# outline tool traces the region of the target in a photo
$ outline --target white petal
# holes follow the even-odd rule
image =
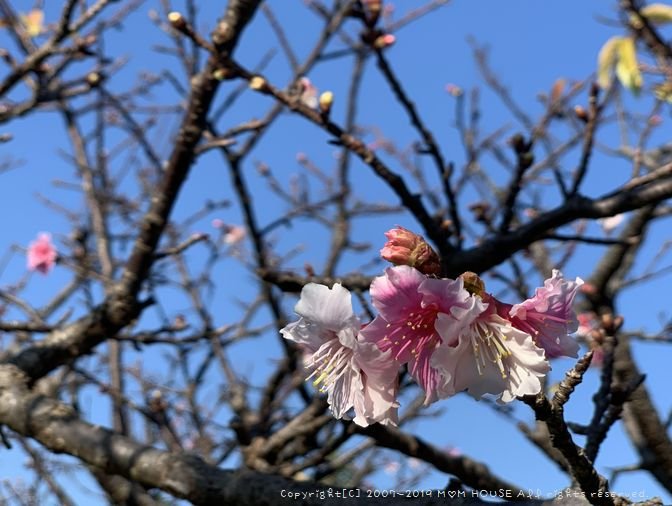
[[[339,284],[335,284],[331,290],[326,286],[313,283],[309,283],[303,287],[300,299],[295,307],[295,312],[310,321],[335,332],[352,325],[352,321],[356,319],[352,308],[350,292]]]

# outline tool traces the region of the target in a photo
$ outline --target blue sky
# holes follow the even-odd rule
[[[536,119],[544,110],[537,94],[548,93],[557,78],[580,81],[594,73],[597,54],[604,41],[622,31],[599,20],[614,17],[614,3],[571,0],[560,2],[472,0],[452,0],[448,5],[397,33],[397,43],[388,50],[389,59],[448,158],[459,166],[465,161],[455,124],[455,100],[444,89],[449,82],[468,90],[477,85],[482,90],[482,128],[484,133],[509,124],[508,135],[523,129],[500,102],[484,86],[473,58],[469,39],[489,47],[490,65],[522,107]],[[74,173],[58,153],[69,148],[60,117],[48,111],[0,127],[0,133],[11,132],[15,140],[0,146],[0,153],[23,161],[20,167],[0,176],[0,200],[13,219],[3,221],[0,252],[9,251],[13,245],[25,246],[41,231],[51,231],[56,238],[69,232],[68,224],[35,197],[40,193],[81,211],[82,203],[51,184],[58,179],[73,181]],[[567,485],[567,479],[523,439],[513,421],[493,413],[490,406],[461,395],[437,405],[446,411],[440,418],[422,419],[407,428],[441,447],[456,447],[471,457],[487,462],[493,471],[513,483],[548,494]],[[326,143],[328,137],[300,118],[284,114],[247,162],[245,172],[256,194],[255,209],[263,226],[288,209],[264,187],[254,170],[253,161],[267,162],[281,182],[287,183],[301,171],[295,157],[301,152],[327,171],[335,167],[336,148]],[[131,15],[122,32],[112,32],[105,45],[129,60],[124,69],[109,82],[112,89],[128,89],[136,80],[137,72],[143,69],[158,73],[167,66],[179,71],[170,57],[154,53],[154,44],[167,43],[164,35],[149,22],[148,13],[156,2],[148,2]],[[366,70],[358,119],[359,125],[380,127],[383,134],[406,149],[417,138],[373,63]],[[180,197],[174,216],[183,218],[198,209],[204,200],[233,199],[226,168],[216,152],[201,157]],[[656,331],[665,307],[661,299],[670,278],[662,278],[641,288],[626,291],[619,305],[628,327]],[[253,295],[252,276],[231,259],[217,265],[213,278],[219,286],[210,302],[219,324],[236,320],[233,300]],[[283,25],[300,60],[311,50],[320,26],[299,0],[272,0],[268,2]],[[275,237],[286,252],[300,244],[302,251],[292,263],[299,269],[306,260],[319,267],[327,252],[329,231],[300,221],[291,229],[278,229]],[[232,351],[236,362],[254,381],[261,383],[282,350],[273,335],[262,340],[249,342]],[[641,364],[646,364],[647,382],[658,407],[665,413],[672,404],[661,354],[669,353],[668,346],[637,343],[634,351]],[[336,98],[332,117],[342,123],[351,58],[323,62],[308,75],[318,88],[334,90]],[[584,190],[591,197],[604,193],[629,177],[629,165],[597,154]],[[236,56],[246,67],[253,67],[277,41],[260,13],[243,38]],[[637,460],[618,423],[597,459],[600,472],[609,473],[609,467],[635,464]],[[396,219],[368,218],[355,225],[356,239],[372,243],[375,252],[383,243],[383,232],[396,223],[418,229],[406,216]],[[355,195],[394,205],[397,200],[358,162],[353,163]],[[588,421],[599,374],[591,370],[566,409],[569,420]],[[61,267],[45,278],[34,275],[24,296],[38,305],[47,301],[71,276]],[[250,92],[226,115],[226,127],[264,114],[271,102]],[[643,473],[628,473],[619,478],[613,489],[625,493],[644,491],[647,496],[662,495],[666,503],[672,499]],[[585,246],[580,256],[565,269],[566,277],[587,277],[603,249]],[[171,135],[177,124],[177,118],[159,126],[150,136],[162,157],[169,155]],[[291,72],[280,51],[264,72],[275,85],[286,86]],[[14,253],[0,274],[0,287],[23,277],[25,261],[21,253]],[[211,231],[209,220],[216,216],[230,223],[241,223],[240,212],[233,206],[196,224],[192,231]],[[204,2],[198,28],[211,29],[221,2]],[[641,258],[651,259],[665,234],[664,225],[657,224]],[[0,475],[7,478],[23,475],[17,460],[6,457],[0,461]],[[104,422],[108,407],[91,391],[89,400],[93,420]],[[372,259],[370,254],[348,256],[339,269],[343,274]],[[652,102],[645,94],[639,99],[623,96],[637,111],[647,114]],[[175,102],[175,92],[165,85],[157,89],[153,97],[160,102]],[[445,487],[446,476],[431,472],[421,487]],[[598,136],[598,142],[613,145],[618,142],[614,128],[604,128]],[[556,361],[551,379],[560,380],[572,361]],[[395,5],[397,17],[421,2],[398,0]],[[515,410],[516,418],[531,423],[530,411],[522,405]],[[578,153],[573,152],[561,161],[569,168],[578,163]],[[166,375],[157,359],[145,359],[146,366]],[[543,193],[545,203],[558,201],[551,185]],[[177,313],[184,301],[174,297],[172,307]],[[237,83],[225,84],[220,96],[225,96]],[[286,296],[284,306],[290,311],[295,299]],[[320,191],[316,180],[309,180],[311,190]],[[642,295],[643,290],[659,303],[653,304]],[[670,120],[668,110],[663,111],[663,126]],[[217,377],[213,376],[212,393],[218,390]],[[47,21],[55,15],[47,5]],[[12,46],[1,33],[2,45]],[[492,173],[503,170],[492,163]],[[380,472],[380,483],[390,479]],[[31,2],[19,2],[28,11]],[[534,287],[540,280],[528,281]]]

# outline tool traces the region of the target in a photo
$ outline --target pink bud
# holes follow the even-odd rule
[[[47,233],[41,233],[36,240],[29,245],[27,255],[27,268],[32,271],[36,270],[47,275],[56,263],[57,253],[55,248],[51,242],[51,235]]]
[[[376,38],[374,42],[374,47],[378,49],[383,49],[388,47],[392,45],[396,42],[396,37],[392,34],[383,34]]]
[[[445,87],[446,92],[447,92],[453,96],[456,97],[462,96],[463,92],[462,88],[452,83],[448,83]]]
[[[651,116],[648,120],[649,125],[653,126],[657,126],[661,124],[663,121],[663,119],[661,115],[656,114]]]
[[[388,240],[380,252],[382,258],[396,265],[408,265],[415,268],[425,274],[438,274],[440,271],[440,261],[438,255],[426,241],[423,237],[412,232],[400,226],[396,227],[384,233]]]

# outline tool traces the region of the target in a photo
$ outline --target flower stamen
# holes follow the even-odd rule
[[[329,386],[333,384],[346,373],[351,359],[352,351],[340,345],[336,338],[329,343],[321,348],[314,356],[309,367],[315,367],[314,371],[306,378],[306,382],[317,375],[312,384],[322,392],[326,392]],[[334,354],[334,347],[336,350]]]
[[[502,361],[513,354],[507,347],[503,341],[507,338],[493,331],[490,326],[477,323],[475,326],[475,334],[472,339],[472,346],[477,368],[479,375],[483,375],[483,369],[486,365],[486,360],[496,365],[500,372],[502,378],[508,378],[510,371],[510,367]]]

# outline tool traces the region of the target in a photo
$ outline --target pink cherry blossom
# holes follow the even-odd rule
[[[236,244],[244,239],[246,232],[245,228],[238,226],[228,226],[227,230],[223,237],[224,243],[230,245]]]
[[[579,277],[572,281],[565,280],[561,272],[554,269],[551,278],[545,280],[544,286],[536,289],[535,295],[523,302],[510,307],[509,314],[513,326],[529,334],[533,337],[536,344],[544,349],[548,358],[553,358],[561,356],[577,357],[579,346],[575,339],[569,335],[577,330],[578,324],[573,308],[573,303],[576,293],[583,282]]]
[[[464,306],[470,294],[463,289],[462,282],[445,279],[430,279],[410,266],[399,266],[386,269],[385,276],[374,279],[370,291],[373,304],[380,314],[361,331],[366,342],[374,342],[384,352],[391,351],[393,358],[402,364],[408,364],[410,374],[426,392],[425,403],[430,403],[443,396],[437,388],[441,382],[439,371],[430,365],[432,354],[441,343],[442,339],[434,326],[441,312],[450,313],[457,308]]]
[[[501,402],[510,402],[518,396],[538,393],[541,389],[541,380],[550,368],[542,349],[536,346],[530,335],[513,327],[509,321],[498,315],[496,305],[485,301],[478,294],[469,294],[469,307],[456,307],[449,313],[439,314],[436,323],[436,328],[442,339],[442,343],[432,356],[431,365],[439,371],[445,384],[438,386],[443,393],[452,394],[465,391],[477,399],[487,394],[497,395]]]
[[[27,268],[31,271],[37,271],[43,274],[48,274],[54,266],[57,258],[57,253],[55,248],[51,242],[51,235],[48,233],[40,233],[35,241],[31,242],[28,248],[27,255]]]
[[[301,318],[280,331],[284,337],[297,343],[305,352],[304,364],[311,373],[307,378],[315,378],[313,384],[320,387],[320,391],[327,393],[327,400],[335,418],[343,418],[350,409],[354,407],[354,422],[363,427],[375,422],[396,424],[397,416],[396,396],[398,363],[372,343],[363,342],[359,335],[361,325],[352,308],[350,292],[337,283],[331,288],[310,282],[302,290],[300,299],[294,310]]]
[[[622,213],[613,216],[599,219],[597,221],[601,226],[604,232],[608,235],[612,232],[624,221],[625,215]]]
[[[299,79],[300,89],[300,101],[305,105],[315,110],[318,106],[318,90],[307,77],[303,77]]]

